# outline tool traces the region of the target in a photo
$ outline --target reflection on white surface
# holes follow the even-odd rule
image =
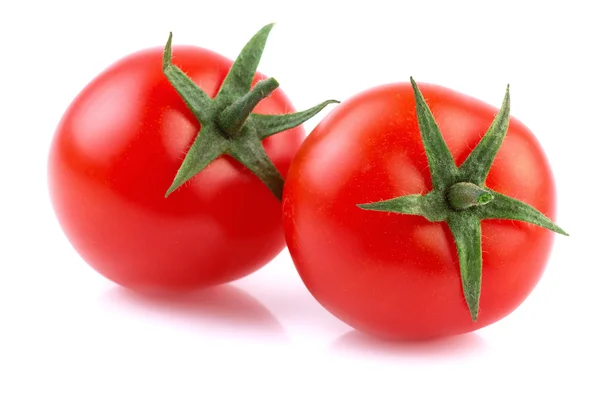
[[[391,341],[378,339],[355,330],[351,330],[340,337],[332,343],[331,348],[333,352],[360,358],[365,356],[398,359],[409,358],[428,359],[433,361],[440,358],[462,357],[476,354],[481,355],[486,351],[487,345],[485,339],[477,333],[471,333],[433,340],[421,341]]]
[[[285,338],[284,329],[274,316],[262,303],[242,289],[230,284],[220,286],[183,294],[171,293],[140,293],[116,286],[104,293],[101,297],[101,302],[107,306],[129,314],[133,317],[139,312],[149,314],[160,323],[166,323],[186,326],[194,330],[198,329],[206,333],[213,331],[223,331],[230,333],[259,334],[271,339],[275,338],[280,339]]]

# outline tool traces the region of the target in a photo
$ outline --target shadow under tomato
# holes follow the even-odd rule
[[[402,341],[384,340],[368,335],[356,330],[351,330],[338,338],[331,345],[332,351],[350,355],[403,358],[437,359],[442,358],[457,358],[484,353],[487,347],[485,340],[475,332],[465,334],[436,339],[426,340]]]
[[[104,294],[102,301],[110,305],[135,311],[136,315],[140,310],[145,314],[179,325],[185,325],[195,329],[200,329],[204,334],[213,331],[242,336],[264,336],[285,338],[284,329],[271,312],[257,299],[243,290],[230,284],[225,284],[187,293],[180,293],[140,292],[121,287],[115,287]]]

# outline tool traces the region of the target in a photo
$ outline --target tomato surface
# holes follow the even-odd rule
[[[55,133],[50,152],[48,177],[52,203],[61,226],[74,247],[87,263],[107,278],[121,285],[137,289],[189,289],[226,282],[242,277],[261,267],[280,252],[285,244],[281,221],[281,205],[256,176],[232,158],[225,156],[219,158],[167,198],[165,194],[201,126],[162,72],[162,48],[144,50],[125,57],[100,74],[77,96],[64,115]],[[231,60],[206,49],[188,46],[173,48],[173,61],[211,97],[215,96],[232,64]],[[295,153],[306,134],[301,126],[264,139],[263,143],[267,153],[284,178]],[[254,111],[263,114],[278,114],[293,111],[293,106],[281,90],[277,89],[270,97],[260,102]],[[265,77],[257,73],[254,83]]]
[[[420,216],[361,210],[356,204],[379,201],[409,194],[424,194],[433,189],[427,159],[419,130],[412,88],[408,82],[371,88],[342,103],[319,124],[303,143],[290,168],[284,190],[283,207],[284,229],[289,250],[301,278],[314,297],[333,314],[356,329],[385,338],[406,339],[421,339],[469,332],[497,321],[510,313],[525,300],[542,276],[551,249],[554,233],[529,223],[505,220],[482,220],[483,269],[479,319],[472,322],[462,291],[458,257],[453,237],[446,222],[431,222]],[[555,212],[555,186],[550,166],[540,145],[530,130],[511,116],[508,132],[486,180],[486,187],[528,203],[552,219]],[[457,165],[461,164],[489,127],[498,109],[473,98],[446,88],[429,84],[418,84]]]

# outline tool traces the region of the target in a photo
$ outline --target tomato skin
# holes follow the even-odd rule
[[[284,189],[283,206],[284,229],[289,250],[301,278],[314,297],[335,316],[358,330],[389,339],[425,339],[469,332],[490,324],[508,315],[522,303],[540,280],[551,249],[554,233],[529,223],[501,220],[482,220],[483,277],[479,316],[476,322],[472,322],[462,291],[457,252],[452,235],[446,223],[430,222],[423,217],[362,210],[355,205],[417,193],[425,194],[432,189],[427,160],[419,131],[412,88],[408,82],[381,86],[365,91],[342,103],[319,124],[303,143],[290,168]],[[531,131],[515,118],[511,118],[508,132],[486,180],[486,186],[530,204],[550,218],[555,216],[555,188],[551,169],[542,149]],[[462,163],[487,130],[498,109],[476,99],[446,88],[429,84],[418,84],[458,165]]]
[[[281,221],[281,205],[257,177],[232,158],[222,156],[166,199],[165,195],[186,153],[201,127],[162,72],[162,48],[153,48],[134,53],[115,63],[95,78],[74,100],[59,123],[50,149],[48,176],[51,200],[59,222],[69,240],[85,261],[105,277],[121,285],[136,289],[162,289],[185,290],[232,281],[255,271],[276,256],[285,245]],[[188,46],[174,46],[173,61],[210,96],[214,98],[233,62],[207,49]],[[267,138],[262,144],[284,178],[295,153],[305,136],[304,128],[298,127]],[[255,113],[278,114],[293,111],[293,106],[282,91],[278,89],[257,106]],[[255,83],[265,76],[256,74]]]

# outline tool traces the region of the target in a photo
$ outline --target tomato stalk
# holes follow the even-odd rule
[[[442,136],[438,126],[416,83],[411,77],[420,132],[427,157],[433,188],[429,193],[408,195],[371,203],[359,204],[358,207],[367,210],[389,212],[422,216],[432,222],[446,221],[454,238],[458,254],[463,292],[473,322],[478,319],[482,272],[481,219],[503,219],[523,221],[537,225],[563,235],[569,235],[535,208],[518,200],[494,191],[485,186],[485,181],[494,160],[507,132],[510,118],[510,98],[508,85],[502,105],[488,130],[461,166],[457,166]]]
[[[480,206],[484,205],[492,201],[494,197],[493,194],[481,187],[470,182],[458,182],[449,188],[446,196],[449,204],[454,210],[458,211],[467,209],[471,207]]]
[[[339,102],[335,100],[328,100],[304,111],[280,115],[263,115],[252,112],[259,102],[270,95],[279,85],[275,79],[269,78],[259,82],[251,88],[262,53],[273,24],[269,24],[257,32],[244,47],[234,62],[220,89],[215,98],[211,98],[180,69],[172,63],[172,34],[170,34],[163,53],[163,72],[202,127],[186,155],[171,185],[166,192],[165,198],[220,156],[229,155],[241,163],[260,179],[280,201],[283,189],[283,178],[266,153],[262,144],[262,140],[277,133],[296,127],[314,116],[329,104]]]
[[[261,100],[268,97],[273,91],[279,87],[279,83],[273,78],[268,79],[258,82],[251,91],[237,100],[229,106],[220,114],[218,122],[221,129],[230,135],[230,137],[239,134],[243,126],[253,110]]]

